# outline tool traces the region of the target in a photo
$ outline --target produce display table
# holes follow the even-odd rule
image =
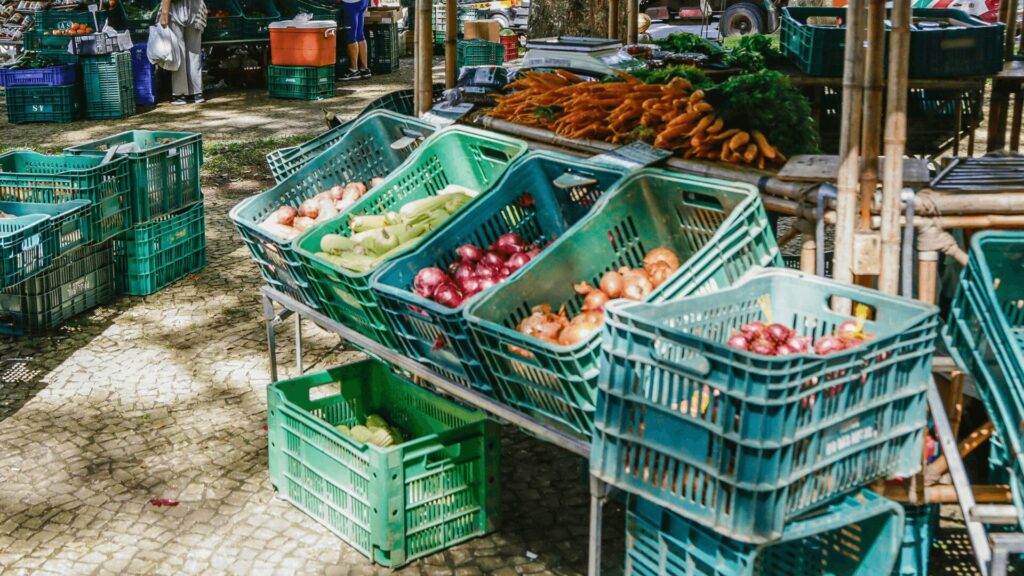
[[[1002,71],[994,77],[990,103],[987,142],[987,152],[1003,150],[1007,146],[1006,137],[1006,126],[1008,121],[1009,103],[1012,94],[1014,101],[1010,140],[1009,144],[1011,151],[1017,152],[1020,147],[1022,116],[1024,112],[1024,61],[1014,60],[1005,63]]]

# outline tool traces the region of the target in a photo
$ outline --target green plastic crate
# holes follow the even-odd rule
[[[333,65],[313,67],[293,66],[281,66],[269,65],[268,70],[268,89],[270,97],[275,98],[310,100],[317,100],[335,97],[335,69]]]
[[[845,18],[846,8],[804,7],[791,7],[783,7],[783,12],[780,35],[780,47],[784,55],[805,74],[816,76],[838,77],[843,75],[843,60],[845,48],[845,27],[831,23],[836,19]],[[829,24],[808,24],[809,18],[826,19]]]
[[[509,137],[461,126],[452,126],[430,136],[403,165],[386,177],[385,181],[364,197],[346,213],[318,225],[295,240],[293,244],[323,312],[333,319],[393,349],[397,349],[398,342],[387,323],[377,297],[370,289],[370,279],[374,272],[354,273],[340,268],[315,254],[320,251],[320,239],[327,234],[349,235],[349,214],[381,214],[398,209],[408,202],[435,195],[450,184],[457,184],[484,194],[498,181],[510,164],[527,150],[526,143]],[[448,229],[449,221],[426,235],[424,239]]]
[[[269,38],[269,24],[282,19],[274,0],[240,0],[239,4],[243,14],[243,35],[245,39]]]
[[[490,376],[470,334],[470,328],[463,312],[479,294],[454,309],[417,295],[413,288],[413,280],[420,269],[433,266],[445,269],[457,258],[455,251],[460,245],[471,244],[486,248],[505,233],[514,232],[528,242],[544,245],[565,233],[572,225],[586,216],[599,198],[624,176],[626,170],[590,163],[575,157],[547,152],[530,152],[516,161],[487,195],[455,216],[446,233],[436,235],[421,244],[411,253],[388,264],[372,277],[371,285],[406,355],[463,384],[488,394],[493,394]]]
[[[80,56],[80,63],[84,82],[86,117],[90,119],[112,119],[128,117],[135,114],[135,104],[131,54],[127,52],[116,52],[102,56]]]
[[[931,504],[919,506],[907,504],[902,505],[905,520],[902,543],[898,559],[892,571],[890,576],[927,576],[931,545],[939,527],[939,504]]]
[[[207,24],[202,37],[203,41],[219,41],[243,39],[244,35],[245,22],[240,5],[236,0],[205,0],[209,15],[215,10],[222,10],[228,15],[222,16],[216,16],[208,15]]]
[[[369,65],[371,72],[379,74],[388,74],[398,70],[400,61],[399,43],[398,38],[399,32],[397,23],[365,24],[365,33],[367,40]]]
[[[18,285],[0,290],[0,334],[19,335],[35,334],[56,328],[74,316],[113,300],[115,292],[111,242],[84,246],[54,260],[52,264],[40,274]]]
[[[124,231],[130,224],[130,208],[128,200],[129,181],[127,159],[118,157],[106,163],[100,158],[46,155],[28,151],[12,151],[0,155],[0,200],[48,203],[59,203],[77,198],[91,201],[89,228],[89,241],[102,242]]]
[[[387,365],[368,360],[268,386],[268,431],[270,479],[280,496],[293,503],[375,563],[389,567],[397,567],[491,531],[498,527],[500,430],[483,412],[469,410],[420,388],[388,371]],[[369,414],[380,414],[409,440],[386,449],[355,441],[337,431],[334,426],[362,424]]]
[[[412,140],[408,146],[395,148],[396,143],[409,136],[420,138],[433,132],[434,126],[417,119],[378,109],[354,121],[336,142],[281,183],[263,193],[242,201],[231,210],[229,215],[252,254],[264,278],[271,287],[286,293],[314,308],[320,308],[316,293],[311,286],[298,256],[293,249],[291,240],[285,240],[268,233],[259,225],[270,215],[283,206],[298,208],[302,202],[334,186],[356,181],[368,183],[372,178],[386,175],[397,168],[411,155],[419,140]]]
[[[156,0],[126,0],[117,4],[117,10],[120,15],[121,27],[130,33],[132,41],[136,43],[148,41],[150,27],[156,24],[159,12],[160,2]]]
[[[504,59],[504,46],[499,42],[491,42],[479,39],[473,39],[469,40],[460,40],[457,45],[457,64],[459,68],[470,66],[502,65]]]
[[[626,552],[625,575],[632,576],[880,576],[889,573],[897,557],[904,522],[902,511],[898,505],[867,490],[860,490],[836,500],[787,525],[781,539],[766,545],[756,546],[731,540],[639,497],[630,494],[626,514]]]
[[[34,39],[35,46],[46,49],[66,50],[72,36],[58,35],[51,34],[54,30],[67,31],[75,23],[87,25],[93,28],[97,31],[102,30],[109,17],[109,10],[97,10],[95,22],[92,14],[88,11],[48,10],[34,13],[36,35]]]
[[[44,270],[55,258],[71,250],[88,243],[90,202],[86,200],[72,200],[57,204],[27,203],[0,201],[0,212],[15,217],[11,218],[0,218],[0,289],[13,286]]]
[[[938,325],[937,307],[780,268],[768,270],[725,290],[652,304],[616,300],[605,307],[605,322],[591,467],[592,474],[615,487],[640,495],[735,540],[762,544],[781,537],[785,523],[839,494],[883,478],[909,476],[919,471],[927,416],[927,385]],[[853,315],[834,312],[829,305],[836,298],[845,298],[874,311],[864,323],[865,332],[875,335],[858,346],[824,356],[804,353],[775,358],[733,349],[725,342],[748,321],[775,321],[816,339],[833,332],[842,322],[855,320]]]
[[[159,217],[153,221],[135,226],[115,241],[115,255],[119,291],[125,294],[142,296],[151,294],[203,268],[206,263],[206,247],[204,209],[204,203],[200,202],[177,213]]]
[[[317,157],[343,137],[358,119],[375,110],[387,110],[406,116],[415,116],[413,90],[408,89],[392,92],[373,101],[363,109],[357,117],[345,123],[335,127],[300,145],[278,149],[267,155],[267,163],[277,183],[281,182]],[[435,98],[439,97],[444,88],[444,84],[434,84],[433,94]]]
[[[50,122],[65,123],[80,119],[84,112],[81,85],[76,83],[62,86],[12,86],[5,89],[5,93],[8,123],[13,124],[36,122]]]
[[[648,297],[654,303],[726,288],[757,267],[781,264],[779,252],[756,187],[646,168],[626,177],[607,193],[590,214],[546,249],[525,273],[501,284],[467,309],[472,334],[479,347],[498,392],[505,403],[581,437],[591,437],[599,371],[600,337],[599,333],[574,346],[550,345],[520,333],[515,328],[535,305],[548,304],[557,311],[563,304],[571,317],[580,311],[584,298],[573,291],[573,284],[584,280],[595,286],[606,271],[641,266],[644,254],[658,246],[668,247],[678,255],[682,267]],[[527,352],[530,358],[511,351],[512,346]]]
[[[65,154],[103,157],[111,148],[117,148],[117,154],[127,156],[130,175],[130,200],[133,224],[138,224],[191,205],[202,199],[200,172],[203,161],[202,134],[194,133],[133,130],[65,149]]]

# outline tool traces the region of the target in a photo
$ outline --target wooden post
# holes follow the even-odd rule
[[[432,4],[430,0],[417,0],[416,7],[416,27],[417,43],[414,63],[415,105],[417,113],[421,115],[429,111],[432,105],[432,73],[433,51],[433,25],[431,15]]]
[[[608,30],[607,37],[610,39],[615,39],[619,38],[619,0],[608,0]]]
[[[447,89],[455,88],[458,72],[457,54],[458,28],[459,23],[457,5],[457,0],[446,0],[446,23],[445,46],[445,85]]]
[[[857,196],[860,170],[859,162],[861,142],[863,84],[864,68],[863,64],[864,16],[863,0],[850,0],[847,5],[842,106],[841,110],[840,167],[837,182],[837,220],[835,232],[835,252],[833,270],[834,280],[850,283],[853,279],[852,269],[854,238],[858,208]],[[839,313],[850,313],[850,302],[846,299],[838,299],[833,305]]]
[[[901,252],[901,198],[903,186],[903,157],[905,150],[907,122],[906,117],[910,39],[909,27],[911,16],[910,0],[895,0],[892,9],[889,45],[886,125],[885,130],[885,151],[881,213],[881,270],[878,287],[883,292],[895,295],[899,293]]]
[[[1002,3],[1007,5],[1005,24],[1005,33],[1004,60],[1009,60],[1013,58],[1015,49],[1016,39],[1016,32],[1018,0],[1004,0],[1000,5],[1000,11],[1002,14]]]
[[[816,268],[816,240],[809,234],[805,234],[802,239],[800,268],[801,272],[809,274],[815,274]]]
[[[862,147],[864,152],[861,161],[862,169],[860,179],[860,230],[870,230],[871,215],[871,205],[878,182],[878,162],[882,121],[882,100],[885,46],[884,28],[885,12],[885,0],[868,0],[867,20],[867,52],[864,60],[865,74],[865,91],[863,105]]]
[[[939,253],[935,251],[918,252],[918,300],[928,304],[936,304],[937,282],[937,273]]]
[[[627,0],[627,44],[636,44],[638,41],[638,24],[639,0]]]

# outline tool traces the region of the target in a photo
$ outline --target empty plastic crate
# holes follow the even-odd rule
[[[372,73],[388,74],[398,70],[400,59],[398,36],[399,32],[397,23],[365,24],[365,34],[367,39],[369,66]]]
[[[177,213],[162,216],[147,223],[135,226],[115,241],[115,254],[119,291],[125,294],[142,296],[154,293],[194,272],[201,270],[206,265],[206,248],[204,207],[201,202]]]
[[[273,98],[312,100],[331,98],[335,96],[335,66],[318,66],[314,67],[300,66],[278,66],[270,65],[268,69],[268,88],[269,96]]]
[[[469,40],[460,40],[457,45],[457,67],[495,65],[493,66],[501,65],[504,60],[505,47],[499,42],[491,42],[479,39],[473,39]]]
[[[83,246],[54,260],[50,266],[40,274],[18,285],[0,290],[0,334],[19,335],[35,334],[54,329],[75,316],[96,307],[110,302],[115,295],[111,242],[104,242],[99,244]]]
[[[455,216],[446,233],[436,235],[409,254],[385,266],[372,279],[372,286],[405,354],[454,380],[487,393],[491,392],[491,379],[469,331],[469,325],[463,312],[479,294],[453,309],[417,295],[413,289],[413,281],[418,271],[432,265],[446,270],[451,262],[458,259],[455,250],[464,243],[486,248],[505,233],[514,232],[530,243],[536,242],[544,245],[557,238],[587,214],[601,196],[623,177],[625,171],[589,163],[578,158],[547,152],[532,152],[517,160],[487,195]]]
[[[615,301],[606,306],[601,375],[590,471],[612,485],[640,495],[731,538],[752,543],[765,543],[782,536],[784,523],[835,496],[882,478],[911,475],[919,471],[927,416],[926,392],[938,323],[935,306],[784,269],[770,269],[721,292],[654,304]],[[856,347],[827,355],[764,356],[728,347],[727,339],[749,321],[776,321],[816,340],[856,317],[833,312],[829,303],[842,297],[875,312],[864,324],[865,332],[873,336]]]
[[[340,138],[314,160],[268,191],[242,201],[231,210],[229,215],[252,254],[262,275],[269,285],[315,308],[321,307],[290,239],[277,238],[259,225],[282,206],[300,207],[301,202],[335,186],[355,182],[369,183],[372,178],[385,175],[393,171],[407,159],[421,138],[433,133],[434,127],[420,120],[381,110],[369,114],[353,122]],[[408,138],[408,145],[396,148],[395,143]]]
[[[903,526],[902,512],[899,506],[867,490],[862,490],[836,500],[787,525],[780,540],[760,546],[737,542],[675,514],[635,495],[630,496],[627,508],[625,572],[627,576],[876,576],[888,574],[897,558]]]
[[[482,411],[471,411],[427,391],[388,371],[388,365],[368,360],[273,384],[268,387],[268,428],[270,480],[280,495],[321,523],[370,560],[387,567],[397,567],[496,529],[498,521],[500,430]],[[362,425],[372,413],[383,417],[389,425],[398,428],[406,441],[386,448],[359,442],[337,431],[336,426]]]
[[[0,289],[13,286],[42,271],[57,257],[88,242],[89,223],[88,216],[90,202],[86,200],[71,200],[58,204],[49,204],[0,201],[0,212],[14,218],[0,218]]]
[[[92,204],[89,210],[89,241],[102,242],[124,231],[130,224],[130,207],[128,201],[128,167],[126,158],[117,158],[105,163],[102,158],[46,155],[28,151],[12,151],[0,155],[0,200],[48,203],[60,203],[74,199],[90,200]]]
[[[84,113],[81,84],[70,84],[61,86],[13,86],[5,88],[5,93],[8,123],[15,124],[38,122],[50,122],[65,123],[80,119]]]
[[[919,506],[902,504],[905,519],[902,544],[898,559],[892,571],[891,576],[927,576],[931,545],[939,526],[939,504],[931,504]]]
[[[647,298],[656,302],[727,287],[755,269],[779,263],[779,251],[755,187],[654,169],[645,169],[627,176],[605,195],[591,213],[546,249],[524,274],[508,279],[467,309],[471,330],[503,402],[586,439],[591,435],[599,369],[600,333],[572,346],[549,344],[518,332],[515,328],[534,306],[548,304],[555,312],[564,306],[571,317],[581,310],[584,297],[574,292],[573,285],[584,280],[596,287],[604,273],[624,266],[641,267],[644,255],[655,247],[666,247],[676,253],[682,266]]]
[[[317,226],[296,239],[293,244],[323,312],[333,319],[393,349],[399,345],[385,318],[377,297],[370,289],[370,279],[375,271],[358,273],[343,269],[318,255],[321,238],[328,234],[349,235],[349,214],[379,214],[398,209],[408,202],[435,195],[450,184],[457,184],[479,192],[481,199],[499,179],[511,163],[527,151],[526,143],[509,137],[461,126],[452,126],[432,135],[398,168],[347,212]],[[422,240],[449,229],[450,220],[425,235]]]
[[[132,70],[132,55],[127,52],[116,52],[107,55],[99,56],[84,56],[80,58],[84,81],[86,117],[92,119],[122,118],[135,114],[135,103],[134,80]]]
[[[202,199],[200,172],[203,160],[202,134],[194,133],[133,130],[66,149],[65,154],[104,157],[112,147],[118,150],[117,155],[127,157],[130,177],[130,192],[129,196],[133,224],[142,223],[191,205]]]

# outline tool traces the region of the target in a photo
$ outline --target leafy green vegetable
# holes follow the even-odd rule
[[[642,68],[631,70],[630,74],[643,82],[647,84],[665,84],[677,77],[681,77],[687,80],[696,88],[707,88],[712,86],[713,82],[699,69],[695,67],[682,65],[670,65],[660,68],[652,69]]]
[[[713,103],[716,112],[729,128],[740,128],[748,131],[757,129],[764,134],[769,141],[787,156],[818,151],[817,134],[807,99],[796,90],[785,75],[775,71],[762,70],[758,72],[735,76],[707,91],[707,98]]]
[[[783,61],[783,55],[776,47],[774,41],[775,36],[770,36],[759,34],[753,34],[739,37],[725,56],[723,60],[726,65],[746,70],[750,72],[755,72],[766,68],[768,64],[777,63]]]
[[[662,39],[654,40],[654,43],[664,50],[682,53],[699,53],[704,54],[710,57],[717,57],[723,55],[724,51],[721,47],[706,40],[695,34],[689,33],[673,33]]]

